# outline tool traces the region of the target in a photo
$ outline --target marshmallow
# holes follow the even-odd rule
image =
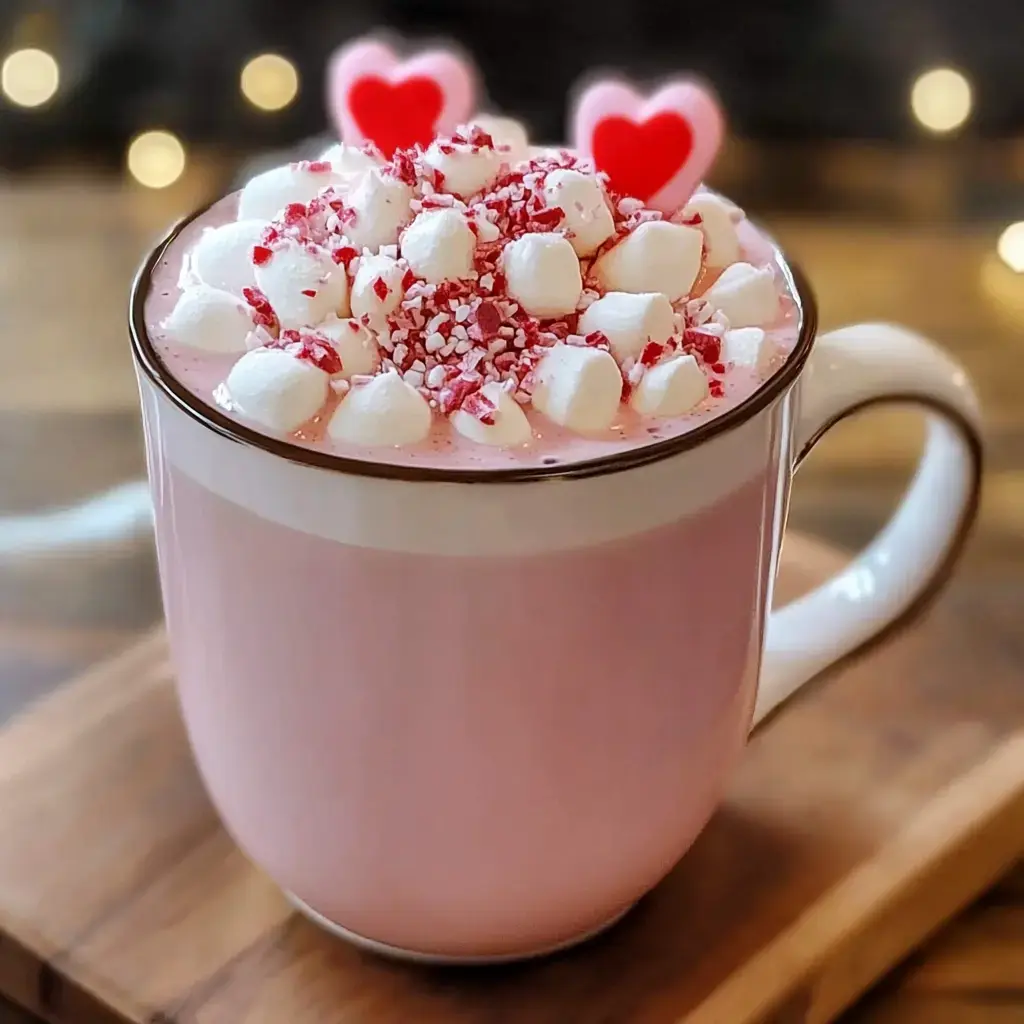
[[[621,364],[628,359],[637,359],[648,342],[665,343],[675,332],[674,311],[666,296],[660,293],[642,293],[610,292],[591,304],[583,313],[579,322],[578,333],[585,335],[600,330],[608,339],[613,354]]]
[[[368,248],[375,253],[381,246],[396,244],[401,229],[412,217],[410,206],[412,196],[411,188],[391,175],[382,173],[379,169],[374,168],[359,176],[347,197],[348,204],[355,212],[354,222],[346,226],[345,234],[358,249]]]
[[[530,148],[527,133],[523,125],[514,119],[490,115],[482,114],[475,117],[472,123],[491,135],[501,161],[511,167],[530,158]]]
[[[360,259],[352,284],[350,297],[352,314],[355,318],[367,315],[376,326],[382,326],[386,316],[394,311],[401,302],[404,295],[403,280],[407,269],[392,257],[379,255],[375,256],[364,256]]]
[[[201,281],[209,286],[241,296],[244,288],[255,285],[255,277],[252,255],[253,248],[260,243],[267,222],[257,220],[242,220],[205,231],[192,252],[192,267]]]
[[[577,254],[581,256],[591,255],[609,238],[615,233],[613,218],[602,185],[595,175],[568,169],[559,169],[549,173],[545,179],[544,192],[548,206],[560,208],[564,214],[562,225],[568,232],[567,236]]]
[[[678,416],[690,411],[704,400],[709,392],[707,379],[692,355],[685,354],[671,357],[647,369],[631,396],[631,406],[640,414],[665,417]]]
[[[775,347],[768,339],[763,329],[756,327],[746,327],[727,331],[724,336],[720,358],[722,362],[752,368],[760,374],[769,371],[775,352]]]
[[[314,326],[332,314],[347,315],[349,311],[348,283],[344,267],[336,264],[326,250],[311,250],[304,245],[291,239],[284,239],[274,247],[271,258],[265,263],[255,268],[256,284],[271,304],[283,328],[298,328]]]
[[[226,388],[232,403],[242,415],[275,434],[290,434],[313,417],[325,402],[329,389],[329,375],[311,363],[276,348],[258,348],[246,353],[235,363],[226,380]]]
[[[704,296],[714,309],[725,315],[731,328],[758,327],[772,323],[779,314],[779,299],[776,289],[774,274],[770,267],[757,268],[748,263],[740,262],[727,267]]]
[[[275,219],[289,203],[308,204],[324,187],[344,185],[345,178],[331,171],[312,172],[299,165],[285,165],[270,170],[255,177],[242,189],[239,200],[238,217],[240,221],[252,219],[268,221]]]
[[[495,446],[510,446],[524,444],[532,438],[532,430],[524,411],[508,392],[497,382],[489,382],[481,388],[480,394],[495,406],[493,424],[485,424],[475,416],[460,409],[451,414],[450,420],[455,430],[470,440],[480,444]]]
[[[246,339],[254,329],[251,312],[241,300],[225,291],[213,288],[205,284],[198,284],[188,288],[183,292],[171,313],[160,325],[170,339],[182,345],[211,352],[242,352],[246,350]]]
[[[342,142],[330,147],[319,159],[325,161],[331,164],[335,174],[344,176],[349,179],[373,168],[380,166],[379,162],[372,156],[363,150],[354,146],[347,146]]]
[[[464,214],[452,208],[421,211],[401,237],[401,252],[413,273],[432,284],[468,277],[472,270],[476,239]]]
[[[560,343],[552,347],[540,362],[535,372],[536,383],[533,391],[532,402],[535,408],[556,423],[577,432],[585,433],[602,431],[610,426],[619,408],[622,388],[622,377],[613,357],[605,350],[584,346],[572,346]]]
[[[477,240],[482,243],[489,243],[499,240],[501,236],[501,232],[497,226],[486,216],[486,211],[479,207],[471,212],[472,219],[475,220]]]
[[[431,428],[432,416],[428,403],[418,391],[403,380],[395,369],[374,377],[369,382],[352,387],[333,415],[328,426],[328,433],[333,440],[352,444],[372,446],[384,445],[397,446],[414,444],[425,439]]]
[[[687,296],[701,269],[703,237],[698,229],[663,221],[650,221],[641,224],[596,261],[594,271],[599,281],[607,290],[637,293],[662,292],[673,302]]]
[[[378,366],[379,352],[375,336],[370,330],[356,319],[344,319],[332,317],[317,326],[316,332],[329,340],[341,359],[342,363],[342,371],[334,376],[341,379],[348,379],[354,375],[366,375],[374,373]]]
[[[579,261],[569,241],[558,233],[533,233],[524,235],[504,246],[502,257],[503,269],[506,276],[508,293],[527,313],[544,318],[555,317],[573,312],[582,292],[582,280]]]
[[[707,266],[717,269],[728,266],[740,258],[740,244],[736,224],[736,215],[743,216],[734,204],[710,192],[705,192],[693,197],[682,211],[681,216],[685,219],[698,215],[701,219],[697,226],[704,236]]]
[[[489,147],[476,147],[444,139],[433,141],[424,154],[424,163],[443,174],[443,182],[438,191],[452,193],[465,199],[483,190],[497,179],[502,161],[501,154]]]

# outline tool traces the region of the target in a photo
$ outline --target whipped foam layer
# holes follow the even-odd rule
[[[671,218],[609,191],[603,178],[566,151],[547,151],[510,165],[511,149],[475,127],[384,162],[373,151],[334,146],[322,160],[275,169],[216,206],[175,240],[152,286],[146,312],[151,337],[165,363],[196,395],[271,436],[375,461],[492,465],[573,461],[675,435],[744,399],[785,360],[795,340],[795,311],[769,245],[729,201],[703,191]],[[271,219],[262,219],[273,202],[283,204]]]

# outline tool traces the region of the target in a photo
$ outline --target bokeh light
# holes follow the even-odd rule
[[[187,165],[187,157],[184,145],[174,134],[163,130],[151,130],[136,136],[129,146],[127,157],[128,172],[143,186],[154,189],[162,189],[174,184],[183,174]]]
[[[911,109],[916,120],[927,130],[940,134],[951,132],[965,124],[971,114],[973,103],[972,87],[966,77],[959,71],[949,68],[936,68],[923,73],[915,80],[911,93]]]
[[[0,87],[8,100],[16,105],[27,108],[40,107],[52,99],[58,91],[60,82],[60,70],[57,60],[49,53],[39,49],[28,48],[18,50],[9,54],[4,61],[0,73]]]
[[[283,110],[294,101],[299,92],[299,74],[294,64],[280,54],[266,53],[254,57],[246,63],[241,74],[240,85],[241,91],[246,100],[258,109],[268,112]]]
[[[1016,273],[1024,273],[1024,221],[1009,224],[1001,234],[997,244],[997,251],[1001,260]]]

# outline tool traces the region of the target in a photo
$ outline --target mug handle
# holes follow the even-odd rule
[[[869,406],[882,403],[916,404],[927,414],[927,442],[913,480],[893,516],[876,537],[846,568],[810,593],[771,613],[768,619],[765,650],[754,717],[755,726],[817,674],[911,618],[940,590],[955,562],[978,511],[982,464],[979,405],[963,368],[930,341],[902,327],[877,322],[844,328],[818,337],[798,387],[794,441],[797,467],[815,444],[835,423]]]

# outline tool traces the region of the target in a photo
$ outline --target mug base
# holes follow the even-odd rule
[[[471,955],[430,953],[395,946],[358,934],[327,918],[290,892],[285,891],[284,895],[293,908],[322,930],[361,949],[390,959],[423,965],[450,966],[494,965],[538,958],[554,954],[588,941],[610,929],[625,917],[636,904],[631,904],[596,926],[566,939],[541,947],[503,954]]]

